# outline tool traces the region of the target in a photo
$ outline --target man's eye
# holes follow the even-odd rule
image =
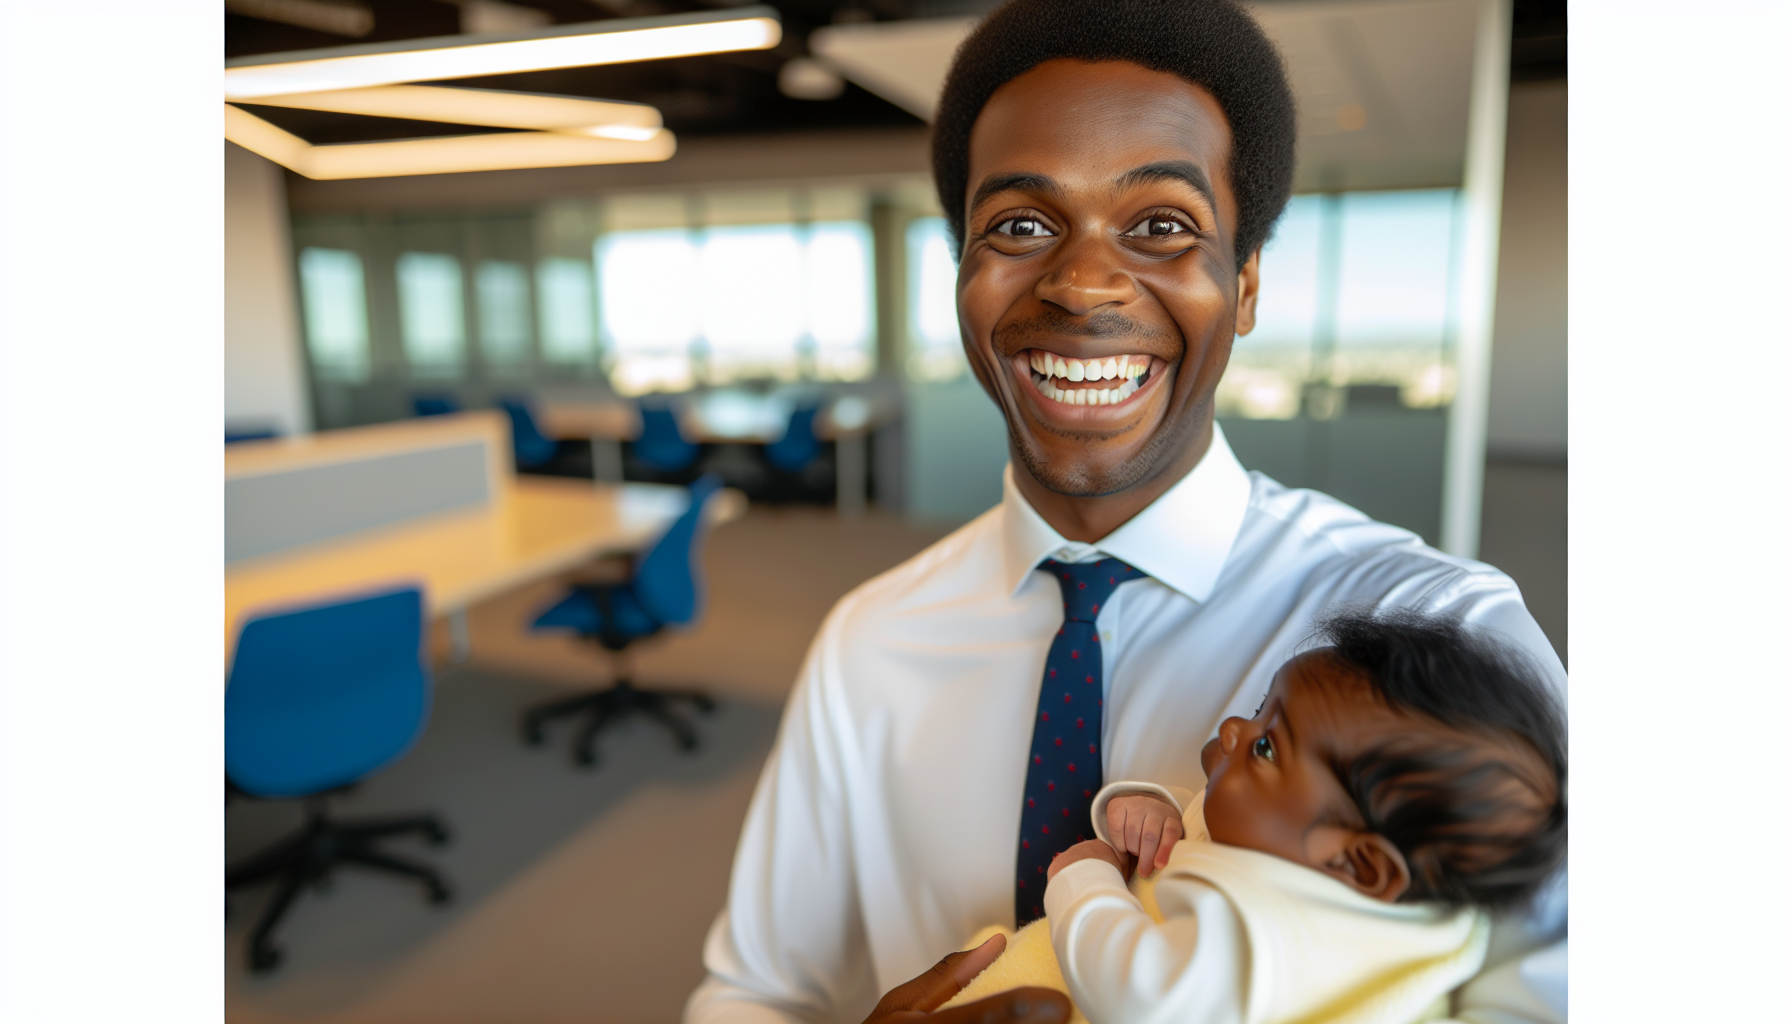
[[[1146,236],[1164,236],[1182,233],[1188,233],[1188,228],[1177,220],[1167,217],[1154,216],[1146,218],[1126,234],[1137,237]]]
[[[1000,233],[1015,237],[1021,237],[1028,238],[1049,236],[1051,233],[1039,219],[1028,217],[1011,218],[999,224],[995,230]]]
[[[1272,762],[1275,762],[1275,752],[1273,743],[1268,736],[1261,736],[1252,743],[1252,751],[1253,755]]]

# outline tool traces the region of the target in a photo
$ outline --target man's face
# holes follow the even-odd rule
[[[958,283],[959,316],[968,359],[980,381],[1005,413],[1016,458],[1041,485],[1062,495],[1113,495],[1200,456],[1212,425],[1212,398],[1236,334],[1251,328],[1256,286],[1256,257],[1240,270],[1234,263],[1235,204],[1229,177],[1230,127],[1216,100],[1199,85],[1131,63],[1059,60],[1048,62],[1002,86],[986,105],[972,130],[964,249]]]

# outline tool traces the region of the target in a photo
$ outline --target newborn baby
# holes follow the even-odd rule
[[[1228,718],[1201,754],[1208,785],[1201,796],[1146,783],[1122,782],[1103,788],[1093,809],[1098,839],[1072,846],[1052,862],[1045,899],[1047,917],[1016,934],[1003,955],[947,1006],[1029,983],[1060,987],[1093,1024],[1327,1021],[1406,1023],[1448,1015],[1448,993],[1479,970],[1487,948],[1487,913],[1525,905],[1558,867],[1566,851],[1566,736],[1559,698],[1520,658],[1452,621],[1388,613],[1337,615],[1321,625],[1322,646],[1285,663],[1253,719]],[[1136,862],[1140,877],[1130,891],[1125,882]]]

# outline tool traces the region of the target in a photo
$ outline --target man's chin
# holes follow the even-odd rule
[[[1013,447],[1024,469],[1039,485],[1056,494],[1076,498],[1099,498],[1126,491],[1154,475],[1164,444],[1160,434],[1131,456],[1103,459],[1100,453],[1083,452],[1074,457],[1052,459],[1028,439],[1017,439]]]

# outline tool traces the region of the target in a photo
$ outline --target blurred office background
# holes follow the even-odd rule
[[[714,471],[751,502],[709,540],[710,606],[694,628],[643,648],[634,663],[645,684],[704,686],[719,700],[694,757],[640,725],[605,741],[603,767],[587,772],[516,742],[515,710],[606,674],[604,662],[575,640],[530,634],[525,625],[559,584],[534,581],[471,607],[461,638],[436,623],[436,711],[416,751],[346,801],[361,812],[429,805],[454,820],[455,843],[436,857],[458,888],[449,908],[423,909],[408,888],[349,874],[301,903],[281,932],[288,959],[271,975],[244,973],[239,941],[264,895],[248,894],[233,907],[229,1011],[232,1021],[672,1021],[698,978],[701,937],[720,903],[740,817],[806,643],[834,598],[997,502],[1007,446],[999,415],[966,372],[955,319],[953,262],[928,173],[928,115],[950,49],[986,4],[977,0],[788,0],[773,3],[783,40],[769,49],[468,79],[457,85],[650,104],[678,144],[665,161],[318,180],[227,142],[227,436],[288,436],[407,420],[428,400],[463,410],[520,400],[557,447],[545,471],[603,481],[674,480]],[[1316,487],[1440,544],[1446,535],[1452,432],[1465,379],[1485,408],[1477,552],[1515,577],[1557,651],[1566,659],[1566,7],[1516,1],[1500,85],[1506,104],[1490,351],[1465,364],[1463,271],[1477,0],[1344,1],[1258,5],[1287,58],[1303,116],[1298,192],[1265,252],[1258,330],[1239,341],[1219,395],[1221,423],[1243,462],[1289,485]],[[524,33],[595,20],[727,9],[733,4],[606,0],[226,0],[227,58],[480,32]],[[471,135],[485,127],[248,103],[239,107],[314,146]],[[679,478],[633,457],[640,400],[674,409],[701,450]],[[293,826],[298,812],[278,803],[236,802],[227,813],[231,856],[245,854]],[[761,450],[804,408],[824,410],[816,454],[794,478],[767,464]]]

